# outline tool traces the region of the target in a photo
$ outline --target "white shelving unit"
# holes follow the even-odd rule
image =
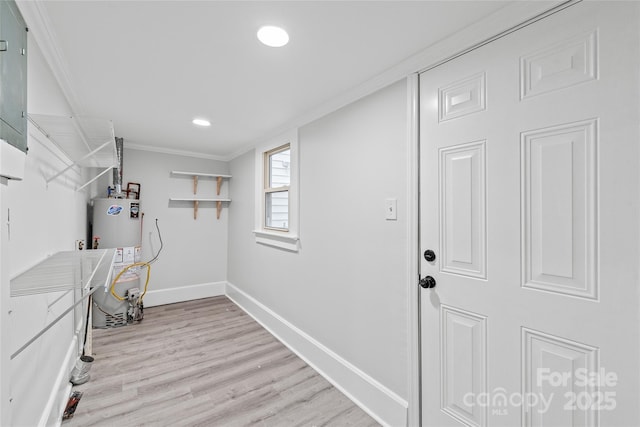
[[[220,219],[221,212],[223,203],[231,202],[231,198],[217,197],[210,198],[204,197],[197,197],[198,182],[199,178],[212,178],[216,180],[216,195],[220,196],[222,183],[224,179],[230,179],[231,175],[205,173],[197,172],[173,171],[170,174],[178,176],[188,176],[193,178],[193,197],[173,197],[168,200],[178,202],[193,202],[194,212],[194,220],[197,219],[197,215],[199,204],[202,202],[216,202],[216,215],[217,219]]]
[[[87,168],[95,168],[99,171],[85,183],[77,187],[76,192],[81,190],[114,168],[118,167],[114,128],[111,120],[83,117],[75,117],[55,116],[39,114],[29,114],[28,119],[39,130],[73,162],[46,179],[47,183],[51,182],[72,168],[77,166]]]
[[[11,355],[12,360],[76,307],[87,300],[97,289],[104,288],[110,284],[112,270],[115,254],[115,249],[103,249],[99,250],[71,251],[59,252],[47,258],[35,266],[10,281],[10,296],[14,298],[38,294],[58,292],[72,292],[74,296],[72,305],[66,307],[60,315],[42,327],[34,336],[29,338],[24,344]],[[59,298],[52,304],[61,304],[63,299]]]

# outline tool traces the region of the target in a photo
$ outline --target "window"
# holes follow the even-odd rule
[[[265,173],[264,182],[264,201],[265,209],[264,228],[272,230],[289,231],[289,209],[290,169],[290,143],[286,145],[264,153],[264,169]]]
[[[297,227],[298,223],[298,204],[297,179],[298,175],[297,162],[297,130],[293,130],[256,149],[256,227],[254,231],[258,243],[269,245],[297,252],[299,239]]]

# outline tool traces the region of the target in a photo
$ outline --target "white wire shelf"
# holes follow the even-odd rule
[[[11,297],[15,297],[76,289],[86,289],[97,286],[104,286],[108,280],[111,272],[111,265],[116,249],[99,249],[97,250],[71,251],[59,252],[49,257],[10,281],[10,291]]]
[[[85,117],[56,116],[39,114],[29,114],[28,120],[71,160],[71,164],[46,179],[47,183],[51,182],[75,166],[87,168],[98,168],[102,170],[86,183],[75,190],[81,190],[107,172],[118,165],[113,125],[110,120]]]
[[[73,294],[73,302],[68,306],[54,319],[50,321],[13,353],[10,358],[14,359],[28,347],[90,296],[94,292],[101,288],[105,289],[110,284],[112,268],[115,256],[115,249],[104,249],[100,250],[72,251],[56,253],[10,281],[10,293],[12,297],[17,297],[54,292],[64,292]],[[58,298],[53,304],[62,300]]]

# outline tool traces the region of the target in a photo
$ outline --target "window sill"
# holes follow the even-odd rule
[[[259,230],[254,230],[253,233],[255,234],[256,242],[262,244],[279,248],[295,252],[299,251],[299,237],[295,235]]]

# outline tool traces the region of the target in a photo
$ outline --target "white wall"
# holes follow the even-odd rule
[[[141,204],[144,215],[143,259],[149,260],[160,247],[154,220],[158,218],[165,247],[158,262],[153,265],[149,292],[144,303],[148,306],[219,294],[225,280],[293,325],[375,387],[383,390],[400,407],[407,398],[406,238],[406,83],[399,82],[300,129],[301,249],[297,254],[256,244],[252,232],[254,224],[254,154],[250,152],[229,163],[125,148],[124,181],[142,184]],[[47,185],[43,179],[60,166],[61,160],[44,137],[32,129],[25,181],[9,183],[6,203],[11,209],[10,273],[12,277],[57,250],[71,250],[76,239],[84,238],[86,194],[72,191],[81,177],[73,171]],[[55,403],[47,400],[68,377],[68,351],[73,344],[71,319],[52,330],[13,363],[13,424],[35,425]],[[233,179],[224,182],[222,192],[233,200],[217,221],[214,205],[201,204],[197,221],[190,203],[168,203],[171,196],[190,196],[192,180],[170,175],[172,170],[233,174]],[[68,107],[34,44],[30,49],[30,112],[49,114],[68,114]],[[13,302],[13,345],[44,323],[43,310],[53,296],[42,296]],[[335,379],[346,393],[367,406],[366,390],[350,385],[348,377]],[[384,199],[398,197],[398,221],[384,220]],[[214,195],[214,180],[199,179],[199,195]],[[384,422],[391,418],[371,404],[368,408]],[[315,366],[332,376],[331,368],[320,363]],[[94,186],[102,197],[107,185]]]
[[[299,129],[300,159],[300,228],[301,248],[298,254],[256,244],[252,231],[254,226],[254,153],[250,152],[230,162],[232,203],[229,222],[229,281],[247,301],[251,300],[292,326],[356,370],[402,405],[408,398],[407,338],[407,232],[407,193],[406,82],[401,81]],[[386,198],[398,198],[398,221],[386,221],[384,204]],[[360,394],[355,385],[342,382],[341,388],[367,407],[366,390]],[[369,407],[381,420],[391,423],[399,419],[385,416],[383,408]],[[317,362],[315,367],[326,373],[332,369]]]
[[[220,220],[216,220],[214,204],[201,204],[197,222],[193,218],[193,208],[189,205],[169,207],[169,195],[189,195],[192,191],[192,182],[184,178],[170,179],[170,170],[180,170],[227,173],[229,168],[225,162],[126,149],[124,181],[142,183],[142,211],[146,214],[144,224],[143,258],[147,260],[160,248],[154,221],[158,217],[165,246],[159,261],[153,266],[149,292],[144,302],[147,306],[209,296],[222,293],[227,274],[227,230],[228,210],[224,208]],[[90,173],[74,169],[47,184],[45,179],[65,167],[68,161],[35,126],[30,125],[26,170],[24,181],[10,181],[3,189],[2,207],[10,209],[10,237],[2,269],[9,278],[14,277],[55,252],[74,249],[75,240],[86,239],[87,205],[90,198],[106,194],[106,186],[94,184],[90,194],[73,190]],[[71,313],[9,364],[11,404],[1,409],[14,426],[30,426],[59,421],[61,407],[67,400],[69,372],[75,362],[77,342],[73,332],[74,320]],[[70,304],[72,295],[67,295],[49,309],[49,305],[62,293],[10,298],[9,336],[2,336],[3,344],[12,353]],[[71,110],[35,42],[29,37],[29,113],[67,116],[72,115]],[[200,180],[199,193],[212,195],[215,189],[213,180]],[[222,193],[228,194],[228,182],[224,183]]]
[[[75,240],[84,238],[85,234],[87,194],[74,192],[75,185],[82,179],[81,172],[72,171],[47,184],[45,178],[64,167],[66,158],[36,129],[30,123],[25,177],[23,181],[9,181],[3,195],[2,206],[10,210],[10,232],[7,247],[9,254],[2,266],[12,278],[57,251],[73,250]],[[10,363],[10,412],[11,426],[35,425],[59,414],[60,405],[66,401],[69,366],[77,355],[77,346],[74,335],[73,318],[69,315]],[[72,295],[67,295],[48,310],[49,306],[61,293],[11,298],[9,302],[11,313],[9,317],[10,335],[2,335],[3,344],[9,343],[12,353],[70,304]],[[69,115],[70,109],[34,41],[29,35],[28,84],[28,108],[30,113],[61,115]]]
[[[159,241],[155,223],[157,217],[164,246],[159,259],[152,267],[148,293],[144,300],[145,306],[171,303],[222,294],[227,276],[227,237],[229,212],[226,206],[222,210],[220,219],[216,219],[215,203],[201,202],[198,211],[198,218],[194,220],[193,202],[169,202],[169,197],[193,197],[193,180],[189,177],[172,175],[171,171],[180,171],[228,174],[228,163],[220,161],[130,149],[124,149],[123,188],[129,182],[141,183],[141,211],[144,215],[143,236],[143,260],[149,261],[159,249]],[[215,180],[201,177],[198,182],[198,197],[215,197]],[[220,195],[229,195],[229,180],[224,180]],[[106,185],[102,190],[106,195]]]

